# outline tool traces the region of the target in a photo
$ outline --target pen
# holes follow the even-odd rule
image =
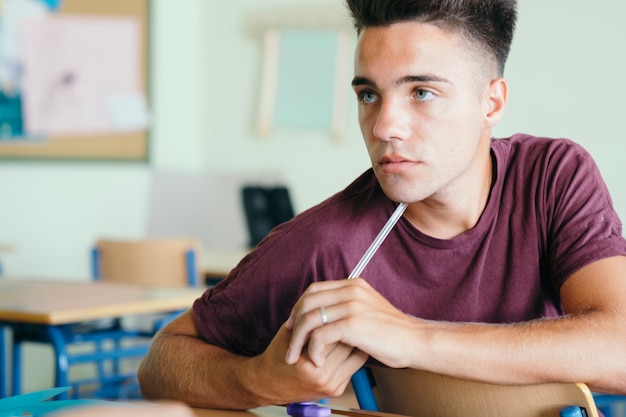
[[[353,270],[348,277],[348,279],[352,279],[358,277],[362,272],[384,240],[407,208],[407,203],[400,203],[376,237],[366,251]]]

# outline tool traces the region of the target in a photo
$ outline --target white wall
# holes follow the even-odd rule
[[[626,220],[626,119],[626,52],[626,26],[624,22],[626,3],[614,0],[598,0],[591,2],[583,0],[520,0],[519,5],[519,23],[505,76],[509,80],[511,90],[507,113],[495,133],[501,135],[523,132],[544,136],[567,137],[583,145],[594,157],[612,194],[615,206],[623,221]]]
[[[153,0],[152,63],[152,94],[154,117],[150,164],[20,162],[0,161],[2,200],[0,207],[0,241],[16,244],[16,252],[2,256],[7,275],[86,279],[89,273],[88,252],[91,243],[99,236],[138,237],[146,232],[151,173],[154,169],[195,173],[247,173],[261,171],[280,172],[290,186],[297,212],[302,210],[342,188],[369,165],[359,133],[354,105],[350,110],[348,136],[338,143],[323,133],[276,134],[260,139],[254,132],[254,110],[259,79],[260,43],[247,34],[244,21],[249,12],[263,8],[327,4],[341,12],[337,0],[291,0],[183,1]],[[614,0],[524,0],[520,2],[519,25],[507,71],[511,92],[507,113],[495,135],[506,135],[520,131],[541,135],[569,137],[584,145],[595,157],[614,197],[615,206],[622,218],[626,220],[625,149],[624,119],[626,90],[625,3]],[[46,369],[44,364],[30,363],[36,369]],[[302,91],[303,99],[313,92]],[[40,386],[49,384],[45,378]]]

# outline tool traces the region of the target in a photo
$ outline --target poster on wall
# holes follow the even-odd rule
[[[67,15],[53,15],[49,17],[24,21],[20,28],[20,58],[24,70],[22,81],[24,130],[27,135],[35,136],[108,133],[123,130],[139,130],[147,128],[147,110],[141,87],[139,72],[139,28],[136,20],[123,17],[79,17]]]
[[[111,17],[52,14],[60,3],[37,0],[0,0],[0,137],[7,139],[30,139],[62,134],[93,134],[126,130],[141,130],[147,127],[147,107],[140,80],[140,30],[138,21],[130,17]]]

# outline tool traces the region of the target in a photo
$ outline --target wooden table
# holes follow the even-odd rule
[[[191,307],[193,301],[202,294],[204,288],[172,287],[159,287],[140,285],[100,282],[66,282],[42,280],[3,278],[0,282],[0,322],[10,322],[57,325],[106,318],[112,318],[136,314],[166,312]]]
[[[291,417],[287,414],[285,406],[266,406],[244,411],[220,410],[210,409],[192,408],[196,417]],[[399,415],[380,412],[376,412],[343,407],[331,406],[332,412],[331,416],[372,417],[401,417]]]
[[[161,417],[167,416],[169,409],[166,412],[165,406],[157,405],[155,409],[153,405],[133,404],[126,408],[123,403],[85,405],[84,408],[60,408],[54,415],[64,416],[83,417],[92,415],[118,417],[157,415]],[[284,406],[266,406],[244,411],[225,410],[213,409],[191,408],[192,413],[197,417],[289,417]],[[340,416],[361,417],[402,417],[400,415],[349,408],[331,406],[331,416],[336,417]],[[19,413],[15,412],[15,415],[28,415],[29,410],[26,406],[27,413]]]
[[[204,288],[174,287],[161,287],[118,283],[96,282],[66,282],[43,280],[2,278],[0,282],[0,324],[9,327],[26,324],[44,326],[52,331],[59,326],[91,320],[114,318],[138,314],[163,313],[186,309],[202,294]],[[0,397],[6,397],[6,374],[8,367],[5,350],[4,328],[0,327]],[[64,385],[58,379],[58,369],[55,381],[58,387]]]

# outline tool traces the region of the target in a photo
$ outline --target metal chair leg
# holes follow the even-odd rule
[[[58,328],[54,326],[46,326],[46,330],[53,347],[55,355],[55,387],[63,387],[68,386],[68,372],[69,366],[68,361],[67,344],[63,332]],[[59,395],[59,399],[67,399],[69,393],[65,392]]]
[[[13,347],[12,349],[13,361],[11,373],[12,373],[12,395],[17,395],[21,394],[21,389],[22,383],[21,378],[22,352],[21,348],[22,342],[18,338],[17,332],[14,333]]]

